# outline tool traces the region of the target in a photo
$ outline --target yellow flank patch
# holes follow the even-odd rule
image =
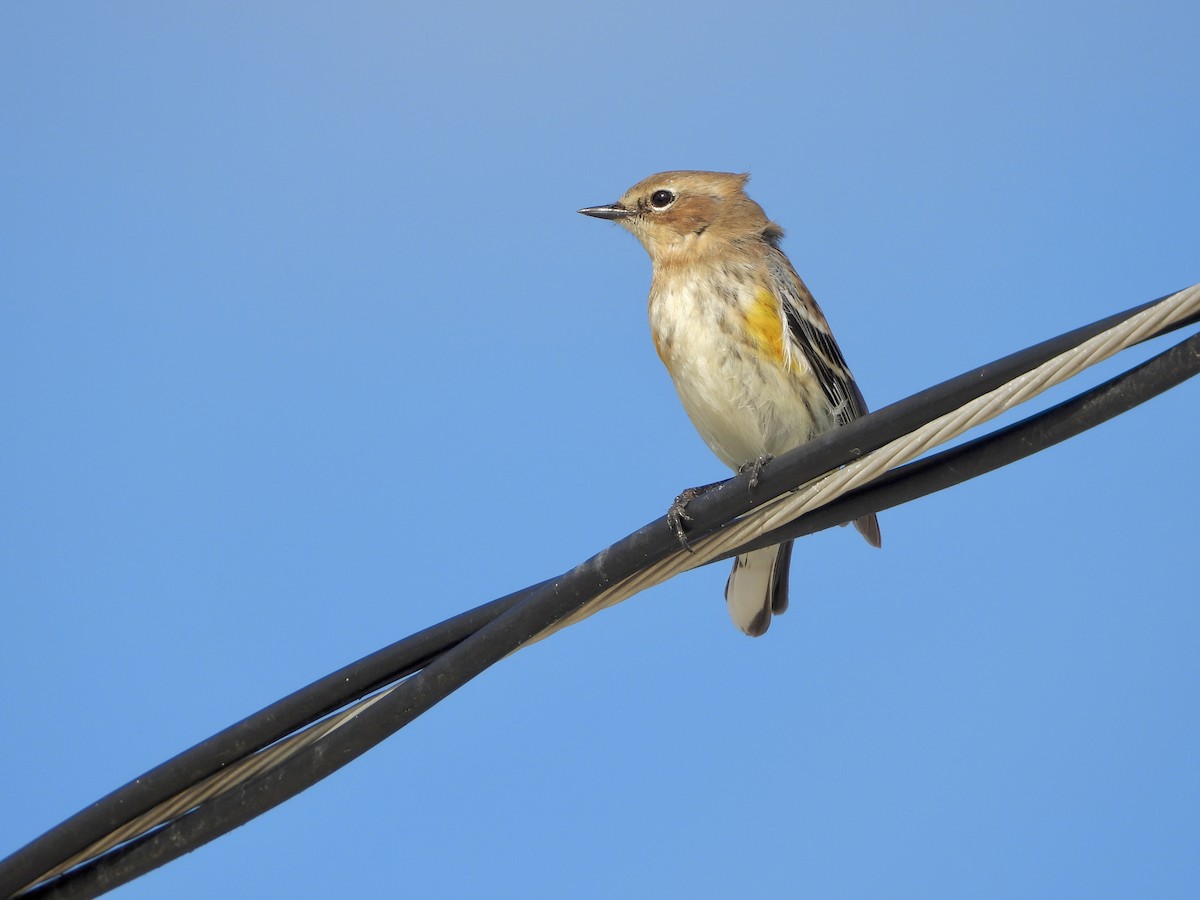
[[[779,302],[766,287],[759,287],[752,302],[745,312],[746,328],[751,338],[761,353],[783,365],[791,368],[785,349],[784,340],[784,324]]]

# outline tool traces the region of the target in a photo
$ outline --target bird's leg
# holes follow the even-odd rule
[[[686,523],[692,521],[692,517],[686,512],[686,506],[694,499],[722,482],[708,484],[686,489],[675,498],[667,513],[667,520],[682,547],[690,553],[694,552],[686,536]]]
[[[751,475],[748,487],[752,490],[757,487],[759,481],[759,477],[764,467],[774,459],[773,455],[769,454],[763,454],[755,459],[741,465],[738,469],[739,475],[750,471]]]

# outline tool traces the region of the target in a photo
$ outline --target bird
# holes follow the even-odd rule
[[[753,470],[752,488],[764,463],[868,412],[866,404],[823,313],[781,247],[784,232],[745,191],[749,174],[701,171],[667,171],[647,177],[627,190],[617,202],[578,210],[583,215],[619,223],[639,240],[653,262],[648,313],[654,348],[670,375],[686,413],[706,444],[722,462],[736,471]],[[792,541],[738,555],[724,593],[731,619],[745,634],[757,637],[767,632],[773,617],[787,610]],[[682,492],[669,516],[685,546],[686,505],[703,487]],[[855,519],[854,526],[873,547],[881,547],[881,534],[875,514]]]

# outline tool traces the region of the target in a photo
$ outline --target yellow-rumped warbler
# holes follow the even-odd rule
[[[649,317],[654,345],[671,376],[687,414],[709,447],[725,463],[739,472],[811,440],[814,436],[866,414],[867,406],[832,335],[826,319],[779,245],[783,232],[743,190],[749,175],[694,171],[674,171],[654,175],[631,187],[617,203],[578,210],[582,214],[618,222],[638,238],[652,258],[653,272],[649,300]],[[726,598],[732,620],[749,636],[765,634],[773,615],[787,610],[791,541],[738,556],[727,583]],[[874,546],[882,544],[877,519],[872,515],[855,520],[856,529]],[[694,491],[680,495],[683,503]],[[675,517],[683,513],[677,501]]]

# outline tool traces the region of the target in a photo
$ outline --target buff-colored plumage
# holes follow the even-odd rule
[[[648,312],[655,348],[670,373],[688,415],[707,444],[722,461],[736,470],[767,456],[778,455],[866,412],[866,405],[816,303],[779,246],[783,229],[770,221],[761,207],[744,193],[747,175],[677,170],[654,175],[633,186],[616,204],[580,210],[587,215],[617,220],[640,240],[654,264]],[[725,590],[733,621],[747,634],[758,636],[767,630],[772,615],[785,611],[791,542],[739,556]],[[879,526],[873,514],[854,523],[870,544],[880,546]]]

